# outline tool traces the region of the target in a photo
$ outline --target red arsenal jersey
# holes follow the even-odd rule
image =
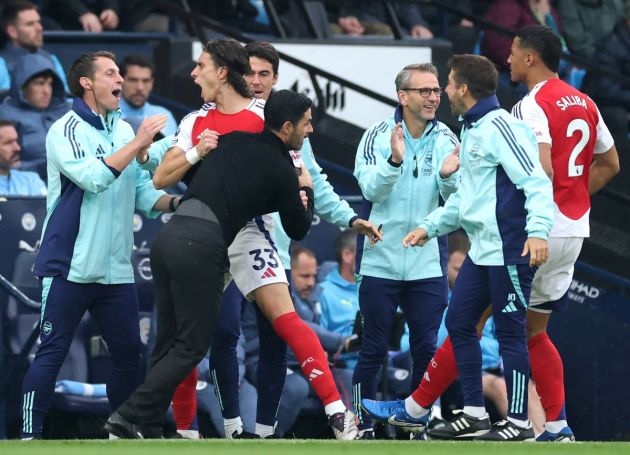
[[[550,233],[550,237],[589,237],[590,196],[588,190],[589,171],[594,153],[604,153],[613,146],[613,139],[601,116],[595,103],[586,95],[559,79],[551,79],[537,84],[522,100],[513,107],[512,114],[528,123],[533,129],[538,143],[550,144],[552,165],[554,171],[553,184],[556,211],[553,228]]]
[[[172,145],[186,151],[190,149],[198,143],[201,132],[207,129],[215,131],[221,134],[227,134],[231,132],[238,131],[257,133],[263,131],[264,127],[264,110],[265,100],[253,99],[248,107],[234,114],[228,114],[218,111],[214,104],[205,104],[200,110],[193,112],[182,119]]]

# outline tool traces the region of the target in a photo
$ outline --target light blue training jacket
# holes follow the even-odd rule
[[[364,202],[359,215],[365,219],[369,219],[378,226],[382,224],[384,239],[371,249],[365,236],[359,236],[357,242],[357,273],[361,275],[403,281],[440,277],[446,274],[447,251],[446,238],[428,242],[424,248],[402,248],[402,238],[415,228],[430,213],[439,207],[440,199],[445,200],[457,190],[459,179],[458,171],[444,180],[438,175],[444,160],[460,143],[447,126],[436,120],[429,122],[422,136],[416,140],[411,136],[402,118],[402,109],[399,105],[392,117],[373,126],[365,132],[357,150],[354,173],[363,194]],[[405,150],[404,160],[399,167],[390,163],[392,130],[397,122],[402,122],[404,132]]]
[[[481,100],[463,115],[464,125],[461,134],[460,161],[461,182],[459,190],[441,207],[429,215],[419,226],[427,231],[430,238],[447,234],[461,227],[465,230],[471,242],[470,257],[475,265],[490,266],[524,264],[529,263],[529,256],[521,257],[523,246],[528,237],[546,239],[553,223],[554,209],[552,185],[540,164],[538,147],[531,128],[524,122],[517,119],[501,108],[496,97],[492,96]]]
[[[130,259],[133,245],[133,215],[136,208],[148,216],[154,217],[159,214],[152,207],[165,192],[154,189],[149,173],[141,169],[134,159],[122,172],[105,164],[104,159],[128,144],[135,137],[131,126],[120,119],[120,110],[110,112],[106,121],[102,115],[95,114],[81,98],[75,98],[72,109],[52,125],[47,137],[46,142],[49,191],[47,198],[47,214],[44,225],[40,250],[34,268],[35,275],[42,277],[61,276],[70,281],[81,283],[121,284],[134,282],[134,275]]]

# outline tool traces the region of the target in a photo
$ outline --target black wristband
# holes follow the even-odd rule
[[[358,219],[360,218],[356,215],[354,216],[349,220],[348,224],[351,229],[353,227],[353,223]]]
[[[147,163],[149,161],[150,157],[148,151],[147,152],[146,159],[142,162],[141,162],[137,160],[139,164],[143,165]]]
[[[402,160],[400,163],[396,163],[392,160],[392,156],[391,154],[387,161],[391,166],[398,168],[402,165]]]
[[[175,203],[176,197],[171,197],[171,199],[169,201],[169,210],[170,212],[174,212],[176,210]]]

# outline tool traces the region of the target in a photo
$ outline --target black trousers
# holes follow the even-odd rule
[[[151,358],[149,370],[145,380],[117,410],[131,423],[151,425],[162,423],[176,388],[208,351],[217,319],[224,283],[224,275],[229,267],[227,250],[219,224],[196,218],[184,216],[173,216],[169,222],[160,230],[155,239],[151,251],[151,265],[156,289],[157,329],[156,344]]]

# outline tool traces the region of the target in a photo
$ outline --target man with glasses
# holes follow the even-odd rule
[[[357,242],[357,267],[360,311],[363,319],[363,342],[353,379],[353,397],[360,424],[359,439],[373,439],[373,422],[360,410],[361,399],[375,397],[380,369],[387,354],[389,335],[394,315],[400,306],[409,324],[411,351],[413,361],[412,390],[419,385],[423,373],[435,350],[437,335],[443,312],[446,307],[448,287],[446,275],[446,238],[434,239],[423,249],[404,249],[400,241],[412,226],[417,226],[423,218],[438,207],[440,198],[445,200],[458,189],[459,144],[455,135],[443,124],[437,121],[436,113],[441,97],[437,70],[432,63],[408,65],[401,70],[395,81],[399,103],[392,117],[376,124],[365,133],[357,149],[354,172],[365,200],[360,217],[382,226],[387,235],[383,237],[384,244],[369,248],[369,239],[359,235]]]

